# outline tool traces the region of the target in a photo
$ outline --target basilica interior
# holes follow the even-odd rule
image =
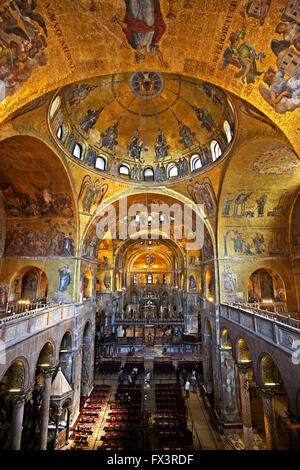
[[[300,4],[299,0],[62,0],[1,0],[0,5],[0,450],[165,450],[300,450]]]

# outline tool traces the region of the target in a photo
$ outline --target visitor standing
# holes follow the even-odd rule
[[[190,383],[188,379],[187,379],[185,384],[186,398],[189,398],[189,393]]]
[[[125,377],[125,375],[123,369],[121,369],[118,374],[119,384],[123,384]]]
[[[195,371],[194,371],[191,377],[191,381],[193,389],[193,393],[197,393],[197,379]]]
[[[150,386],[150,371],[148,371],[146,375],[146,381]]]

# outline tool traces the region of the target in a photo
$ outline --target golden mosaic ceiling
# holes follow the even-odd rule
[[[4,119],[22,106],[50,91],[74,82],[98,76],[126,72],[150,70],[179,74],[201,79],[221,87],[243,98],[263,112],[285,132],[295,149],[299,154],[299,105],[297,79],[300,59],[299,42],[300,7],[298,2],[278,0],[264,0],[239,2],[235,0],[153,0],[148,2],[150,7],[135,11],[134,2],[119,0],[65,0],[58,2],[51,0],[38,0],[34,2],[27,0],[3,0],[0,12],[1,63],[0,80],[0,121]]]
[[[109,157],[117,157],[122,161],[131,164],[135,161],[154,165],[158,162],[178,161],[180,157],[194,153],[205,147],[209,150],[212,140],[221,138],[219,133],[223,134],[224,148],[229,147],[224,128],[224,121],[230,122],[233,134],[234,120],[232,107],[223,91],[211,84],[179,75],[153,72],[138,72],[130,74],[126,73],[100,77],[68,86],[59,92],[63,116],[59,119],[68,124],[68,133],[73,132],[79,141],[84,143],[85,148],[92,147],[96,149],[98,155],[102,153]]]

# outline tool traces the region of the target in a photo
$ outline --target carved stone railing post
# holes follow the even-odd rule
[[[276,424],[274,405],[273,399],[275,392],[273,389],[263,387],[260,390],[262,398],[263,404],[264,420],[266,441],[266,445],[267,449],[273,450],[277,450],[278,446],[278,442]]]
[[[253,434],[251,414],[251,409],[249,389],[249,382],[247,376],[247,374],[250,368],[250,364],[244,364],[238,363],[240,390],[241,401],[242,415],[243,428],[244,438],[245,450],[254,450],[253,438]]]

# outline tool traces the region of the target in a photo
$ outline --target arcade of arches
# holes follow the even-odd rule
[[[300,449],[300,162],[300,85],[300,5],[298,1],[260,0],[254,2],[169,0],[125,1],[90,0],[60,1],[3,0],[0,10],[0,449],[10,449],[228,449]],[[122,405],[136,416],[122,421]],[[186,378],[192,381],[189,399],[182,385]],[[127,377],[136,365],[139,373],[127,384]],[[208,431],[215,437],[215,446],[207,441]],[[205,434],[201,415],[211,427]],[[147,370],[151,375],[151,386],[144,381]],[[128,393],[133,404],[123,403]],[[127,375],[122,383],[121,367]],[[113,415],[120,424],[117,431]]]

